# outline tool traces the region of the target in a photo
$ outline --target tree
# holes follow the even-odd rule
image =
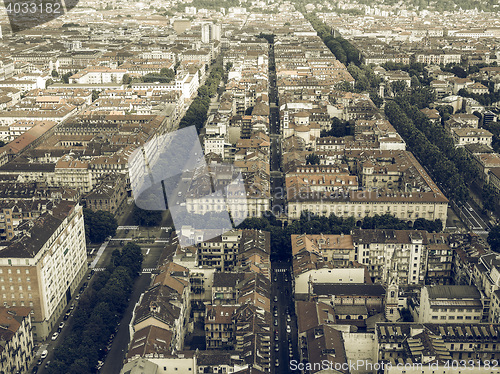
[[[134,243],[129,243],[125,245],[121,251],[120,256],[118,262],[120,266],[124,266],[130,270],[133,277],[136,277],[139,273],[142,267],[143,255],[140,247]]]
[[[70,78],[73,74],[70,72],[63,74],[61,78],[63,82],[63,83],[68,84],[69,82],[69,76]]]
[[[93,243],[99,243],[104,241],[108,236],[112,236],[116,235],[116,230],[118,226],[117,222],[114,216],[110,213],[105,211],[99,210],[95,212],[89,209],[83,209],[85,229],[86,236],[89,241]]]
[[[162,212],[158,210],[154,211],[144,210],[139,208],[134,203],[133,214],[133,219],[135,224],[142,226],[157,226],[161,223],[162,217]]]
[[[129,74],[124,74],[123,78],[122,79],[122,84],[129,85],[131,83],[132,79]]]
[[[404,81],[396,80],[397,81],[392,81],[390,84],[391,89],[394,94],[395,95],[396,95],[406,90],[407,86],[405,82]]]
[[[381,107],[384,101],[382,97],[375,91],[374,92],[373,90],[369,92],[370,98],[376,107],[379,108]]]
[[[54,69],[53,71],[52,69],[51,76],[55,78],[59,77],[59,76],[58,72]]]
[[[451,72],[457,76],[457,77],[462,78],[466,78],[467,76],[467,72],[460,66],[456,65],[452,67]]]
[[[0,147],[2,147],[6,145],[8,143],[4,142],[6,141],[0,140]]]
[[[99,91],[95,90],[92,90],[92,101],[96,101],[99,97],[100,94]]]
[[[306,165],[318,165],[320,164],[320,160],[319,156],[313,153],[306,156]]]
[[[500,253],[500,226],[496,224],[490,231],[487,238],[487,241],[493,251]]]
[[[352,135],[354,135],[354,123],[348,121],[344,121],[336,117],[332,118],[332,122],[330,130],[326,131],[325,130],[321,132],[321,137],[331,136],[338,137],[342,137]]]
[[[171,79],[175,78],[175,71],[173,69],[163,68],[160,71],[160,75]]]

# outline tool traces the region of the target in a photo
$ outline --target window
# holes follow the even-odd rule
[[[17,269],[16,272],[18,274],[20,274],[21,270],[20,272],[20,269]]]

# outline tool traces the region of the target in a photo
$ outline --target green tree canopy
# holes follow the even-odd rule
[[[116,235],[116,230],[118,226],[117,222],[114,216],[110,213],[105,211],[99,210],[95,212],[89,209],[83,209],[85,229],[86,236],[89,241],[93,243],[100,243],[104,241],[108,236],[112,236]]]

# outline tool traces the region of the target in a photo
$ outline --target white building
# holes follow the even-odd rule
[[[476,323],[481,321],[483,313],[483,306],[480,293],[475,286],[452,285],[450,286],[437,285],[435,286],[424,286],[421,291],[419,318],[420,323]]]
[[[107,67],[103,67],[89,67],[73,75],[69,79],[69,83],[74,84],[94,84],[117,83],[121,83],[123,79],[123,76],[127,73],[127,69],[115,69]]]

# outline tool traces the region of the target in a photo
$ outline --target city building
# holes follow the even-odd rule
[[[421,291],[419,317],[419,323],[437,323],[445,321],[449,323],[459,323],[464,324],[478,322],[482,321],[483,313],[483,305],[481,301],[481,295],[475,286],[449,285],[437,285],[433,286],[424,286]]]
[[[2,245],[0,249],[0,284],[3,306],[25,306],[31,308],[34,339],[40,341],[45,339],[54,326],[74,294],[80,282],[87,270],[87,256],[82,207],[76,203],[68,201],[62,201],[50,211],[42,214],[35,220],[26,222],[21,234],[16,238]]]

